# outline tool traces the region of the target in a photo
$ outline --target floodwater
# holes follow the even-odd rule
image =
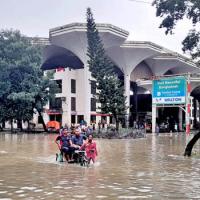
[[[60,199],[68,199],[72,200],[83,199],[91,200],[98,199],[151,199],[155,200],[172,199],[200,199],[200,158],[196,157],[188,158],[184,158],[183,154],[186,143],[184,134],[170,136],[164,134],[159,136],[149,135],[144,139],[129,139],[115,140],[97,139],[99,154],[98,161],[89,167],[82,167],[76,164],[58,163],[55,160],[55,154],[57,151],[57,147],[54,142],[56,135],[43,135],[25,134],[21,135],[0,133],[0,200],[23,199],[31,200],[32,199],[47,199],[51,200]],[[195,149],[199,152],[199,143]]]

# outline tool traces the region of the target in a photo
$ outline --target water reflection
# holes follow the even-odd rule
[[[97,140],[99,152],[98,162],[88,168],[72,164],[58,163],[55,160],[55,154],[57,151],[57,147],[54,143],[55,135],[38,135],[26,134],[20,135],[0,134],[0,199],[86,199],[90,200],[97,199],[191,199],[200,199],[200,193],[199,189],[200,185],[199,167],[200,159],[196,158],[183,158],[183,153],[185,145],[185,139],[184,135],[175,135],[171,138],[167,135],[160,135],[159,137],[154,135],[148,135],[146,139],[126,140]],[[200,147],[199,142],[195,148],[195,151],[199,151]]]

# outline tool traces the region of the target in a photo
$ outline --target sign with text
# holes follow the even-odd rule
[[[183,77],[174,77],[172,78],[166,78],[159,80],[153,80],[153,84],[152,101],[153,104],[185,104],[186,102],[186,79]]]

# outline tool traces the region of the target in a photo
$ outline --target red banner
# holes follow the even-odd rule
[[[191,85],[192,84],[188,83],[187,88],[187,92],[190,93],[191,91]]]
[[[111,116],[111,114],[107,114],[97,113],[91,113],[91,115],[96,116]]]
[[[65,68],[63,67],[59,67],[55,70],[58,72],[64,72],[65,70]]]

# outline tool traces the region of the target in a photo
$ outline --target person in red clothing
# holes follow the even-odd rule
[[[94,164],[95,162],[97,154],[98,156],[97,150],[96,143],[97,142],[93,141],[93,137],[92,134],[89,134],[88,137],[88,141],[81,146],[80,150],[85,150],[86,152],[86,156],[90,164],[91,159],[92,160]]]

